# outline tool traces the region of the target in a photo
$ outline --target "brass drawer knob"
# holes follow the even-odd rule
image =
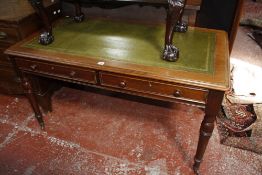
[[[70,77],[74,77],[76,74],[76,72],[75,71],[71,71],[70,73]]]
[[[181,97],[181,91],[179,90],[175,90],[174,94],[172,94],[176,97]]]
[[[126,82],[122,81],[119,83],[119,85],[121,88],[125,88],[126,86]]]
[[[35,64],[30,66],[32,70],[36,70],[37,69],[37,65]]]

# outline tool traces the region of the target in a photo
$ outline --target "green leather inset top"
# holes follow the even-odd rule
[[[193,71],[212,74],[214,70],[213,65],[214,61],[215,43],[216,38],[215,33],[199,31],[199,30],[190,27],[187,33],[175,33],[173,41],[175,45],[180,49],[180,54],[178,62],[168,62],[161,59],[164,45],[165,25],[146,25],[122,22],[118,22],[105,20],[87,20],[81,23],[76,23],[66,18],[56,25],[53,31],[55,39],[52,44],[45,46],[38,44],[38,38],[35,38],[31,41],[23,45],[26,47],[54,52],[59,52],[74,55],[90,57],[94,59],[104,60],[111,59],[136,64],[140,64],[148,66],[157,66],[172,69],[176,69],[186,71]]]

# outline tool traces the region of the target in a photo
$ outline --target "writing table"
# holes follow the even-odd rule
[[[35,112],[35,116],[42,128],[44,128],[44,122],[37,102],[35,98],[34,89],[29,78],[31,75],[56,79],[134,95],[173,102],[184,103],[198,106],[205,109],[205,115],[201,125],[198,145],[195,157],[194,169],[197,174],[197,172],[209,139],[212,134],[215,119],[221,105],[224,93],[229,87],[229,61],[227,36],[225,32],[221,31],[196,28],[189,28],[188,33],[178,33],[174,36],[176,43],[184,52],[181,52],[181,59],[176,62],[171,63],[160,59],[161,55],[159,51],[163,48],[165,30],[165,26],[161,25],[146,25],[116,21],[111,21],[100,19],[90,19],[86,22],[76,24],[69,20],[63,20],[59,22],[54,29],[56,36],[56,42],[46,46],[38,44],[37,34],[36,34],[9,48],[6,51],[13,63],[21,79],[24,90]]]

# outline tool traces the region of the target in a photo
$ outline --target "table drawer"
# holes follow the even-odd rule
[[[190,101],[205,103],[208,91],[208,90],[204,89],[191,87],[177,84],[171,84],[155,81],[124,76],[105,72],[100,72],[100,77],[101,85],[111,87],[120,88],[124,89],[129,90],[146,93],[158,95],[166,97],[173,98]]]
[[[75,81],[87,82],[89,83],[96,84],[96,75],[95,71],[88,69],[82,69],[70,66],[57,65],[53,64],[44,63],[40,62],[36,62],[22,59],[16,59],[16,63],[19,68],[20,69],[28,71],[33,72],[39,73],[55,77],[58,77],[67,79]]]
[[[13,43],[18,41],[19,39],[19,37],[18,32],[16,28],[10,28],[0,27],[0,41],[2,42]]]

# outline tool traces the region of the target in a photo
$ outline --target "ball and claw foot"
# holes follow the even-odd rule
[[[179,54],[179,49],[172,45],[166,45],[163,53],[163,59],[169,61],[173,62],[178,60]]]
[[[39,43],[43,45],[47,45],[53,42],[54,40],[54,39],[53,35],[48,32],[43,32],[42,34],[41,32],[39,39]]]
[[[75,22],[79,23],[83,21],[84,19],[84,14],[82,13],[78,16],[74,16],[73,18]]]
[[[175,32],[178,32],[183,33],[187,31],[188,27],[188,25],[186,23],[182,22],[178,22],[175,28]]]

